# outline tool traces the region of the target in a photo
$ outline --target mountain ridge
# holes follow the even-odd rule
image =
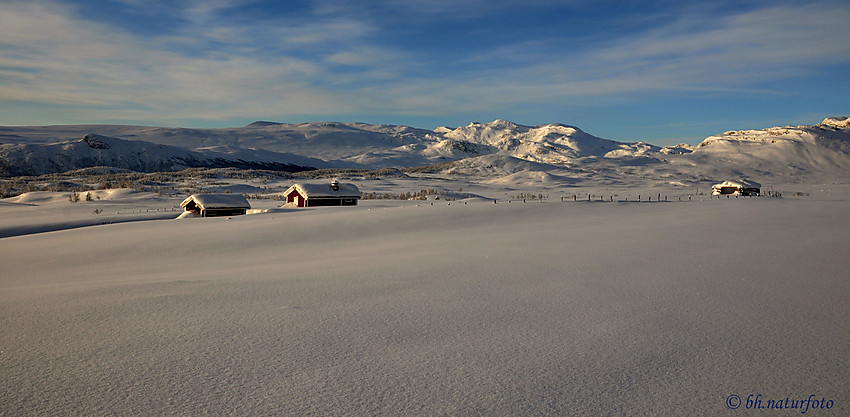
[[[141,172],[173,171],[196,167],[229,167],[296,171],[316,168],[264,159],[248,160],[241,158],[228,158],[226,152],[211,150],[207,152],[199,152],[178,147],[142,141],[125,140],[97,134],[86,134],[82,139],[43,144],[35,143],[0,144],[0,172],[5,176],[37,175],[70,171],[94,167],[109,167]],[[234,152],[234,156],[239,156],[240,152]]]
[[[734,130],[708,137],[696,146],[685,144],[661,147],[643,142],[620,142],[591,135],[574,126],[561,123],[527,126],[500,119],[484,123],[475,122],[455,128],[441,127],[431,130],[399,125],[377,125],[355,122],[317,122],[292,124],[258,120],[242,127],[210,129],[112,125],[64,125],[36,127],[0,127],[0,167],[5,175],[30,175],[65,171],[103,165],[132,170],[169,170],[195,166],[221,167],[226,166],[287,170],[319,168],[372,169],[397,167],[442,166],[447,173],[477,175],[507,175],[521,170],[548,171],[567,177],[581,171],[583,176],[601,166],[613,175],[627,175],[636,171],[667,172],[675,168],[688,175],[686,167],[693,166],[704,172],[720,175],[725,172],[746,175],[783,175],[789,177],[799,173],[840,171],[845,176],[850,167],[850,126],[847,117],[829,117],[817,125],[774,127],[758,130]],[[515,160],[530,162],[534,165],[518,164]],[[499,157],[481,159],[489,154]]]

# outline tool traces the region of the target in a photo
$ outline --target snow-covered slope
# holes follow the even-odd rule
[[[0,127],[0,144],[47,144],[77,140],[84,135],[95,133],[131,141],[142,141],[206,153],[211,151],[221,153],[223,158],[267,162],[290,163],[321,168],[371,168],[417,166],[474,156],[487,151],[486,147],[446,139],[433,131],[402,126],[355,123],[322,122],[291,124],[260,121],[238,128],[212,129],[164,128],[157,127],[96,125],[27,127]]]
[[[294,165],[290,162],[282,162],[285,156],[258,151],[252,154],[242,149],[210,148],[202,152],[189,150],[179,147],[152,143],[144,141],[130,141],[94,134],[87,134],[82,139],[52,143],[21,143],[0,145],[0,175],[38,175],[99,166],[107,166],[141,172],[172,171],[192,167],[223,167],[230,166],[250,168],[263,168],[283,170],[296,170],[305,167]],[[310,162],[305,158],[291,158],[301,163]]]
[[[97,166],[109,166],[123,168],[142,172],[167,171],[202,165],[203,155],[173,146],[160,145],[139,141],[126,141],[99,135],[91,134],[77,140],[50,144],[14,144],[0,145],[0,168],[8,175],[36,175],[54,172],[62,172],[81,168]]]
[[[850,128],[850,118],[846,117],[828,117],[820,124],[824,126],[828,126],[839,129],[845,128]]]
[[[800,175],[811,174],[835,174],[846,179],[850,170],[850,130],[846,118],[826,118],[823,123],[812,126],[796,126],[774,127],[758,130],[728,131],[722,134],[706,138],[691,154],[692,158],[707,165],[724,166],[737,166],[745,170],[758,170],[779,175],[787,174]]]

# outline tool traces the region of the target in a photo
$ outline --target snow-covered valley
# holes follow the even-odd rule
[[[805,414],[843,415],[848,413],[850,285],[846,249],[850,244],[847,126],[836,124],[726,133],[709,138],[700,146],[664,147],[608,141],[560,124],[526,128],[502,121],[423,133],[402,127],[383,127],[391,136],[361,133],[340,144],[321,134],[276,147],[222,136],[224,131],[193,133],[175,129],[168,146],[203,155],[203,147],[312,158],[338,168],[405,168],[372,171],[338,170],[295,173],[215,168],[146,175],[102,168],[55,176],[6,178],[16,195],[0,200],[0,375],[0,415],[714,415],[742,412],[750,395],[767,400],[797,400],[793,413],[802,413],[801,401],[815,395],[824,405]],[[356,184],[367,198],[354,207],[281,208],[280,194],[295,181],[322,182],[332,177]],[[176,219],[185,196],[198,191],[248,194],[252,210],[245,216]],[[6,145],[51,146],[92,133],[90,126],[5,129]],[[110,148],[158,142],[145,128],[114,127],[98,130]],[[710,196],[712,183],[742,177],[762,183],[762,197]],[[268,122],[251,129],[297,129]],[[73,191],[37,191],[60,185],[81,190]],[[321,129],[354,129],[351,125],[331,124]],[[430,142],[411,136],[439,135]],[[424,200],[405,199],[420,192]]]
[[[810,190],[809,198],[702,198],[684,202],[518,201],[459,200],[415,201],[369,200],[357,207],[284,210],[227,218],[136,221],[0,238],[0,259],[4,267],[0,294],[0,366],[6,382],[0,392],[4,411],[11,415],[173,414],[250,415],[685,415],[726,413],[726,396],[760,394],[774,398],[819,396],[835,401],[830,413],[846,413],[849,332],[844,319],[849,316],[846,248],[850,245],[850,224],[845,220],[850,194],[844,189]],[[75,218],[70,202],[55,199],[28,202],[42,219]],[[162,208],[154,197],[141,195],[127,206]],[[1,207],[6,227],[21,203],[6,201]],[[269,201],[256,208],[276,207]]]

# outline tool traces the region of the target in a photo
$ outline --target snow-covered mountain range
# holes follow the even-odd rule
[[[245,150],[222,146],[202,148],[191,150],[182,147],[159,144],[138,140],[126,140],[95,134],[89,134],[77,140],[48,143],[20,143],[0,145],[0,174],[7,176],[28,175],[62,172],[84,168],[100,166],[120,168],[140,172],[174,171],[191,167],[231,167],[296,171],[304,169],[322,161],[307,158],[258,150]],[[304,163],[309,165],[297,165],[296,162]]]
[[[847,117],[826,119],[819,125],[774,127],[761,130],[731,131],[707,138],[697,147],[685,144],[663,147],[641,142],[619,142],[593,136],[576,127],[560,124],[525,126],[502,120],[453,128],[419,129],[405,126],[326,122],[291,124],[259,121],[240,128],[198,129],[111,125],[79,125],[28,127],[0,127],[0,172],[4,175],[34,175],[97,166],[110,166],[137,171],[164,171],[198,166],[221,167],[226,166],[290,170],[313,168],[369,168],[432,166],[438,172],[502,177],[525,172],[529,178],[539,177],[541,172],[565,178],[573,178],[590,175],[611,176],[613,182],[618,175],[755,176],[777,175],[787,177],[806,174],[846,177],[850,170],[850,128]]]

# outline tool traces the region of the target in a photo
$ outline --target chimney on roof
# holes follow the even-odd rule
[[[335,178],[331,183],[330,185],[331,189],[335,192],[338,192],[339,190],[339,183]]]

